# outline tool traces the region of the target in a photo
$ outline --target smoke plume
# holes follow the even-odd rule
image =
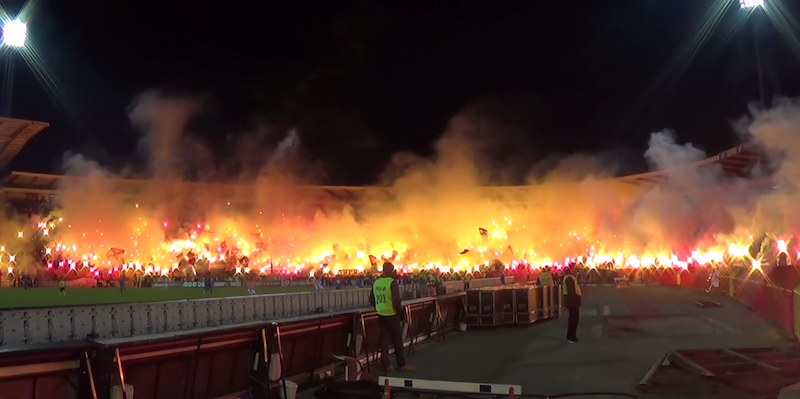
[[[357,196],[311,187],[312,182],[300,177],[301,164],[278,162],[302,145],[301,132],[290,131],[282,142],[263,150],[260,159],[247,154],[248,177],[219,182],[219,162],[205,143],[191,137],[190,120],[201,111],[203,102],[148,92],[137,98],[129,111],[131,123],[143,133],[141,148],[149,158],[149,176],[140,180],[121,180],[84,156],[69,156],[64,165],[71,177],[63,180],[60,208],[48,221],[60,220],[49,242],[68,249],[70,256],[110,267],[134,264],[166,270],[182,266],[181,256],[193,253],[204,254],[210,261],[238,265],[254,271],[308,267],[324,270],[370,268],[369,254],[405,265],[431,265],[447,268],[467,268],[497,259],[505,263],[523,260],[542,265],[583,257],[652,256],[664,254],[685,259],[699,252],[725,250],[730,243],[750,245],[752,235],[766,234],[785,235],[800,231],[796,184],[800,179],[800,156],[791,150],[800,146],[800,104],[788,99],[769,110],[751,113],[741,125],[749,143],[766,151],[773,163],[756,167],[757,174],[774,170],[774,184],[744,184],[750,177],[730,177],[717,165],[695,166],[709,155],[690,144],[679,144],[673,131],[653,133],[644,156],[652,170],[649,182],[636,184],[612,176],[619,165],[608,162],[609,157],[580,154],[561,159],[541,175],[538,165],[530,165],[529,185],[492,187],[509,180],[501,164],[487,155],[504,140],[504,129],[492,130],[492,114],[469,107],[454,117],[435,145],[435,155],[395,154],[383,175],[384,187],[362,189]],[[110,248],[124,249],[125,256],[106,256]],[[722,185],[733,185],[728,191],[709,189]],[[253,141],[241,149],[252,151]]]

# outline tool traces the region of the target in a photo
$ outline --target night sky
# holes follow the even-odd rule
[[[631,0],[583,2],[378,2],[302,1],[284,2],[250,1],[209,3],[176,1],[40,1],[29,24],[30,37],[48,70],[58,81],[58,92],[47,91],[21,59],[15,61],[13,117],[49,121],[51,126],[29,142],[10,169],[60,173],[64,152],[81,153],[110,168],[139,167],[143,161],[136,149],[141,136],[128,122],[127,109],[133,98],[146,90],[159,90],[166,95],[203,97],[204,109],[188,128],[213,149],[220,162],[235,154],[224,144],[233,136],[261,130],[264,144],[277,143],[295,126],[302,140],[303,157],[325,168],[324,184],[371,184],[395,152],[411,151],[427,156],[453,116],[466,111],[482,122],[477,134],[499,139],[487,156],[502,164],[506,159],[533,165],[556,154],[611,152],[627,166],[620,173],[641,172],[647,167],[641,158],[651,132],[667,128],[676,129],[680,142],[691,142],[712,154],[741,143],[729,125],[759,98],[752,24],[757,23],[767,97],[797,95],[800,91],[799,52],[761,11],[754,14],[733,33],[732,26],[743,15],[734,0],[713,33],[691,61],[681,58],[680,47],[694,36],[710,6],[720,0]],[[23,2],[4,1],[8,14],[16,14]],[[800,5],[783,0],[785,10],[800,11]],[[676,58],[678,67],[667,67]]]

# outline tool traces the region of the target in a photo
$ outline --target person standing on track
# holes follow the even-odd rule
[[[577,335],[577,330],[579,323],[579,309],[582,303],[582,292],[578,281],[571,268],[564,268],[564,276],[562,284],[562,289],[564,305],[567,309],[569,314],[568,318],[567,337],[568,343],[575,343],[579,342]]]
[[[213,293],[213,283],[210,272],[208,273],[207,273],[204,279],[204,293]]]
[[[394,348],[397,365],[400,371],[413,371],[414,367],[405,362],[401,321],[404,314],[398,285],[393,277],[394,265],[389,262],[384,262],[382,269],[382,276],[374,282],[369,300],[379,315],[381,363],[385,370],[392,370],[389,354],[389,347],[390,341]]]
[[[706,292],[709,293],[719,288],[719,275],[717,271],[717,270],[712,268],[711,273],[709,276],[708,280],[709,284],[707,289]]]

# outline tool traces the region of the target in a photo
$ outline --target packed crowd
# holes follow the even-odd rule
[[[116,287],[126,280],[129,287],[151,287],[155,284],[196,283],[201,284],[206,280],[246,287],[271,286],[313,286],[319,289],[363,288],[371,286],[380,274],[367,271],[349,275],[335,275],[328,273],[278,273],[271,275],[251,273],[233,273],[224,269],[219,269],[201,276],[183,276],[179,273],[157,276],[146,274],[139,270],[123,270],[101,271],[88,267],[75,269],[43,267],[34,274],[21,274],[7,273],[3,275],[3,286],[28,288],[57,285],[59,281],[64,280],[95,287]],[[489,268],[479,271],[443,272],[437,269],[425,269],[407,273],[397,273],[396,279],[400,285],[407,286],[425,285],[442,292],[444,283],[453,282],[468,283],[474,279],[491,278],[499,278],[503,284],[507,279],[516,283],[536,282],[541,271],[548,270],[558,282],[563,277],[562,266],[548,266],[540,268],[525,265],[520,265],[513,268],[508,267],[495,269]],[[656,279],[663,269],[653,268],[641,268],[626,272],[615,268],[611,263],[593,267],[573,263],[568,266],[574,270],[580,282],[584,284],[611,283],[615,277],[623,275],[634,281],[647,281]]]
[[[270,238],[235,230],[211,229],[204,222],[191,226],[191,234],[182,238],[165,238],[170,223],[148,227],[154,232],[152,236],[132,235],[129,250],[107,246],[107,242],[126,241],[128,237],[111,240],[99,229],[80,234],[58,234],[73,228],[69,220],[48,213],[49,203],[25,204],[21,209],[8,208],[10,213],[47,214],[12,240],[16,248],[0,245],[0,278],[5,286],[39,286],[61,281],[77,281],[89,285],[113,285],[115,281],[125,280],[146,287],[156,283],[198,282],[207,280],[256,285],[308,284],[323,287],[368,286],[377,277],[379,264],[388,261],[397,265],[398,280],[402,283],[423,282],[433,285],[449,281],[459,281],[473,278],[514,276],[515,281],[533,281],[542,268],[558,270],[563,266],[576,265],[582,279],[590,283],[616,268],[640,269],[679,268],[736,261],[758,269],[772,247],[782,257],[794,245],[775,236],[756,240],[749,247],[731,243],[727,249],[694,250],[681,256],[665,254],[638,257],[631,253],[604,254],[598,241],[589,241],[589,234],[566,233],[566,240],[561,245],[573,254],[559,262],[540,257],[535,251],[512,247],[507,234],[512,222],[507,218],[490,229],[477,228],[472,238],[455,245],[447,262],[433,262],[437,257],[415,251],[412,244],[390,243],[390,248],[370,247],[361,242],[347,246],[334,243],[317,251],[301,252],[302,242],[281,236],[269,245]],[[139,239],[153,243],[146,249],[137,249]],[[415,259],[430,259],[422,263],[413,263]],[[80,238],[97,235],[94,240]],[[306,253],[301,256],[279,254]],[[149,225],[143,220],[142,229]]]

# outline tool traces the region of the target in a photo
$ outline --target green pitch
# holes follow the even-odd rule
[[[219,288],[214,288],[213,293],[205,293],[203,288],[129,288],[122,294],[118,288],[77,288],[71,287],[66,289],[66,297],[61,297],[57,288],[33,288],[26,290],[19,288],[0,288],[0,309],[35,307],[46,307],[70,305],[83,305],[106,304],[133,302],[148,302],[222,297],[243,296],[248,295],[246,289],[229,287]],[[256,294],[269,294],[313,291],[313,287],[255,287]]]

